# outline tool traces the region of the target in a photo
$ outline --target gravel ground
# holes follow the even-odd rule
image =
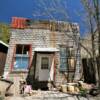
[[[87,98],[79,96],[66,94],[64,93],[59,92],[47,91],[43,91],[41,92],[40,90],[39,92],[35,92],[30,96],[18,96],[6,97],[5,100],[100,100],[100,95],[99,95],[95,97],[89,96],[88,94]]]
[[[86,98],[81,97],[81,98],[74,97],[70,97],[62,98],[63,99],[59,98],[60,99],[56,98],[47,98],[49,99],[45,98],[37,98],[29,97],[25,98],[27,97],[14,96],[12,97],[6,97],[5,100],[100,100],[100,96],[98,97],[92,97],[88,99]]]

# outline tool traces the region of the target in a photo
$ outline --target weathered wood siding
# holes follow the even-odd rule
[[[6,55],[8,54],[1,52],[0,53],[0,75],[1,77],[4,71],[5,64],[6,60]]]

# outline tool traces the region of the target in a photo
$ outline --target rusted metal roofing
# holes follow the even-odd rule
[[[15,29],[19,29],[30,28],[36,29],[34,28],[39,29],[48,29],[52,31],[64,31],[69,32],[74,31],[79,32],[79,28],[77,23],[71,23],[62,21],[58,21],[46,20],[34,20],[26,18],[18,17],[12,17],[12,20],[11,27]]]
[[[12,17],[12,21],[11,26],[13,28],[23,29],[26,28],[26,21],[27,19],[26,18],[16,17]]]

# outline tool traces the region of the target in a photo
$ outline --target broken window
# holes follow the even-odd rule
[[[74,71],[75,67],[75,50],[71,47],[67,47],[61,46],[60,49],[60,71]]]
[[[73,58],[69,58],[68,61],[69,71],[73,71],[75,68],[75,59]]]
[[[41,60],[41,69],[48,69],[49,63],[49,58],[47,57],[42,57]]]
[[[69,51],[68,61],[68,65],[69,71],[73,71],[75,68],[75,51],[71,46],[68,51]]]
[[[30,59],[30,55],[31,51],[30,50],[31,46],[29,45],[25,45],[17,44],[16,46],[16,50],[14,58],[15,59],[14,62],[14,70],[20,70],[23,69],[21,70],[26,69],[29,67]]]
[[[66,71],[67,69],[67,61],[68,53],[66,48],[65,47],[61,47],[60,50],[60,70],[62,71]]]
[[[18,45],[20,44],[16,45],[16,54],[27,54],[28,55],[30,47],[29,45]]]

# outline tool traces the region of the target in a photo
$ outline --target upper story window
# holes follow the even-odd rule
[[[16,44],[16,54],[21,54],[22,55],[23,54],[28,55],[30,47],[29,45],[22,45],[18,44],[17,46]]]

